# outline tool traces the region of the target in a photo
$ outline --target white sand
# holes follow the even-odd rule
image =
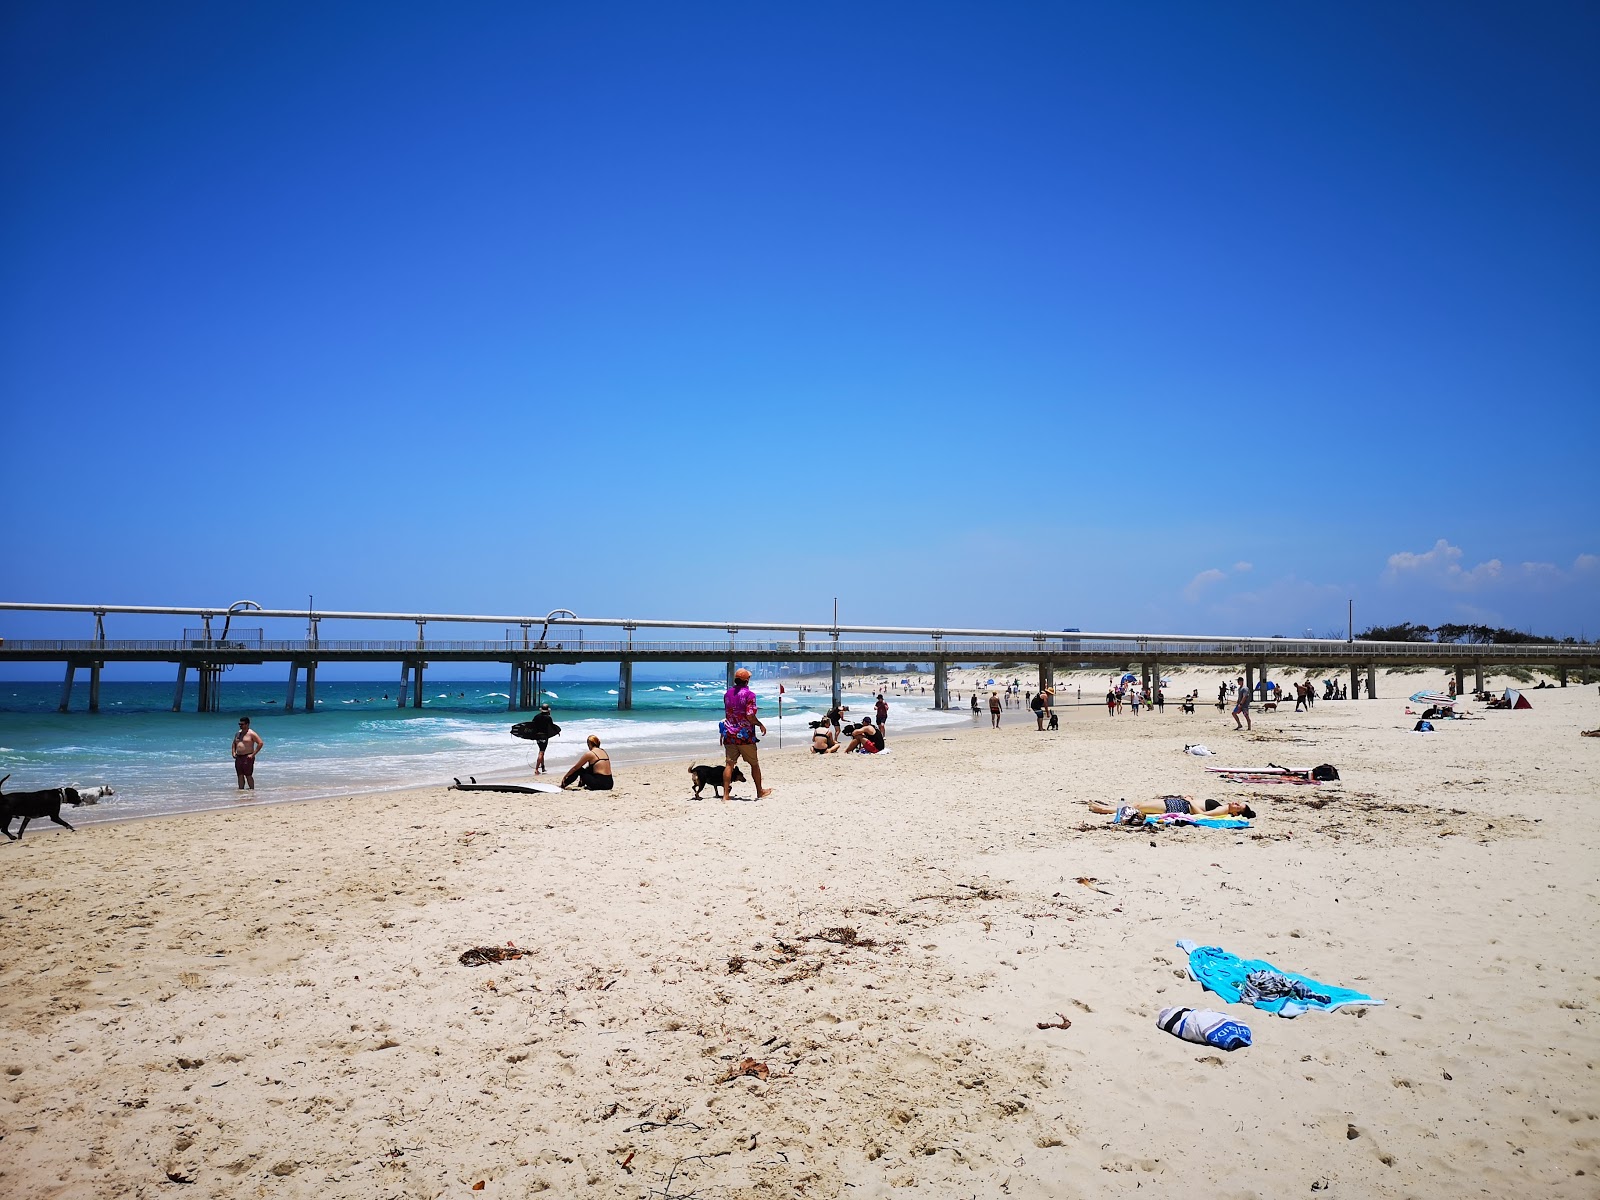
[[[425,791],[58,831],[35,823],[22,843],[1,846],[5,923],[0,1062],[0,1194],[21,1197],[427,1197],[470,1194],[626,1197],[955,1196],[1596,1196],[1600,1170],[1596,790],[1600,698],[1593,687],[1529,693],[1535,708],[1413,735],[1403,699],[1318,704],[1311,714],[1263,714],[1248,738],[1215,710],[1108,718],[1103,708],[1066,709],[1059,734],[1040,734],[1014,709],[1003,727],[896,740],[882,759],[767,752],[768,802],[690,802],[683,764],[636,769],[612,795],[517,796]],[[1153,1027],[1163,1005],[1225,1006],[1184,975],[1183,936],[1388,998],[1387,1006],[1285,1020],[1239,1005],[1227,1009],[1255,1029],[1255,1046],[1228,1054],[1176,1040]],[[1083,802],[1167,792],[1249,797],[1262,812],[1251,832],[1111,830]],[[1327,789],[1210,786],[1192,740],[1242,762],[1336,763],[1344,781]],[[530,956],[477,969],[456,962],[468,947],[513,942]],[[1395,697],[1438,683],[1438,676],[1379,677]],[[1198,672],[1168,689],[1214,695],[1217,672]],[[746,1058],[765,1064],[768,1077],[724,1079]]]

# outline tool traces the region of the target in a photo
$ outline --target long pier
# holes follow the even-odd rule
[[[1551,667],[1564,687],[1574,669],[1584,683],[1600,666],[1600,645],[1567,643],[1473,644],[1027,630],[939,629],[770,622],[713,622],[581,617],[562,609],[543,616],[387,613],[270,609],[246,601],[222,608],[0,603],[0,610],[93,614],[96,636],[80,640],[0,638],[0,662],[60,662],[64,671],[59,711],[68,712],[78,671],[88,673],[88,711],[99,711],[100,672],[107,662],[160,662],[176,667],[173,711],[182,709],[189,670],[197,674],[199,711],[218,711],[222,673],[232,666],[283,663],[287,669],[286,713],[295,711],[301,673],[305,681],[304,710],[315,711],[316,670],[321,663],[373,663],[399,667],[399,707],[423,707],[423,671],[437,662],[497,664],[509,670],[509,711],[535,708],[542,674],[553,665],[617,663],[619,710],[632,708],[632,671],[641,662],[723,662],[729,682],[739,663],[813,664],[830,666],[834,703],[842,696],[842,673],[848,664],[932,663],[935,709],[949,708],[948,669],[965,664],[1013,664],[1037,669],[1039,689],[1052,686],[1056,668],[1138,668],[1147,688],[1166,666],[1211,665],[1241,668],[1250,688],[1273,666],[1349,670],[1351,694],[1376,698],[1379,667],[1416,666],[1453,670],[1459,692],[1470,669],[1481,691],[1486,669],[1507,666]],[[204,624],[173,639],[111,639],[104,624],[110,615],[199,617]],[[319,636],[322,621],[414,622],[415,639],[326,641]],[[429,640],[428,625],[502,625],[509,635],[499,640]],[[300,640],[267,639],[263,628],[234,628],[235,619],[288,619],[307,622],[309,636]],[[728,636],[704,640],[642,640],[639,630],[718,630]],[[588,628],[619,629],[624,637],[596,640],[585,635]],[[739,639],[752,631],[786,636]],[[867,633],[881,636],[870,640],[846,640]]]

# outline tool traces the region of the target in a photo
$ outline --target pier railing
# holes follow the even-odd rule
[[[829,638],[762,640],[626,640],[571,638],[526,641],[517,637],[500,640],[284,640],[215,637],[171,640],[83,639],[7,639],[0,643],[0,659],[45,656],[116,657],[129,654],[190,656],[205,653],[261,655],[274,658],[355,655],[407,657],[454,654],[509,657],[574,655],[602,659],[685,656],[692,658],[789,657],[797,659],[903,659],[908,662],[953,661],[977,662],[1149,660],[1175,664],[1185,661],[1280,661],[1424,663],[1484,662],[1550,664],[1600,661],[1600,649],[1593,645],[1549,643],[1486,644],[1265,639],[1218,640],[1214,642],[1145,640],[1110,641],[1036,640],[835,641]]]

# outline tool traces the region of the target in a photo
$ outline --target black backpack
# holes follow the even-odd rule
[[[1311,779],[1321,782],[1340,780],[1339,771],[1333,766],[1326,763],[1313,768],[1311,772]]]

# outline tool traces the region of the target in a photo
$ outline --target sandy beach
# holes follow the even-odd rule
[[[1492,1196],[1590,1197],[1600,1193],[1596,773],[1600,700],[1593,686],[1528,692],[1534,707],[1413,733],[1403,697],[1438,678],[1380,675],[1380,699],[1261,714],[1247,736],[1215,708],[1109,718],[1102,705],[1063,709],[1060,732],[1039,734],[1027,713],[899,740],[880,758],[763,751],[771,800],[691,801],[684,762],[623,768],[611,795],[528,796],[421,790],[61,830],[37,821],[4,854],[0,1127],[0,1191],[17,1197],[367,1197],[508,1196],[683,1197]],[[1182,937],[1372,994],[1387,1004],[1283,1019],[1209,994],[1186,973]],[[1170,792],[1248,800],[1260,813],[1248,831],[1115,829],[1085,805]],[[1219,1008],[1253,1028],[1254,1045],[1229,1053],[1175,1039],[1154,1025],[1165,1005]],[[1207,778],[1206,762],[1336,764],[1343,779],[1325,787],[1234,785]],[[470,968],[459,957],[480,946],[516,947],[522,957]],[[1215,696],[1217,672],[1192,672],[1167,690]],[[1181,753],[1193,741],[1219,752],[1211,761]]]

